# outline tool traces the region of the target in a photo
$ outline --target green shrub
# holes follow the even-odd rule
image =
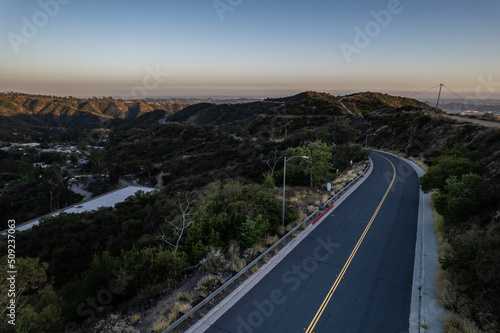
[[[270,226],[268,221],[264,219],[262,215],[258,215],[256,219],[251,219],[248,215],[246,221],[241,225],[241,232],[242,244],[245,248],[249,248],[255,244],[269,232]]]

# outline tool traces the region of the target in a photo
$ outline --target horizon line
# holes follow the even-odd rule
[[[63,98],[78,98],[82,99],[103,98],[112,98],[118,100],[134,101],[153,99],[225,99],[229,100],[238,99],[249,99],[262,100],[270,98],[281,98],[293,96],[302,93],[309,92],[326,93],[335,96],[342,97],[355,94],[360,94],[369,92],[374,93],[386,94],[398,97],[404,97],[419,100],[429,99],[429,97],[419,97],[414,94],[420,94],[416,91],[376,91],[372,90],[356,91],[338,91],[338,94],[331,91],[305,90],[293,93],[273,94],[266,95],[260,94],[209,94],[205,93],[195,94],[177,94],[167,95],[167,94],[125,98],[123,95],[119,96],[115,94],[102,94],[97,95],[83,94],[59,94],[13,91],[3,90],[1,94],[10,94],[8,93],[30,95],[51,96]],[[486,97],[478,97],[468,98],[457,96],[451,98],[441,97],[441,100],[462,100],[465,102],[472,102],[473,100],[488,101],[500,101],[500,94],[493,95]],[[435,93],[426,92],[427,96]],[[437,91],[435,94],[437,100]],[[477,95],[472,93],[469,95]]]

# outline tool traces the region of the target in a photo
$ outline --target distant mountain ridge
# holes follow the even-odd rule
[[[64,97],[15,93],[0,93],[0,132],[13,132],[30,133],[99,128],[112,126],[116,128],[154,128],[167,117],[169,122],[185,122],[197,125],[215,125],[231,131],[236,130],[249,122],[264,121],[264,117],[279,117],[283,118],[298,117],[362,117],[371,113],[391,109],[422,109],[438,111],[425,103],[413,99],[378,93],[366,92],[343,96],[336,96],[326,93],[308,91],[291,96],[254,101],[246,98],[238,99],[196,99],[164,98],[141,100],[123,100],[110,97],[85,99],[73,97]],[[194,102],[197,104],[182,104],[178,101]],[[195,101],[213,101],[213,103],[197,103]]]
[[[235,98],[227,97],[229,98],[217,97],[204,98],[202,97],[173,97],[169,98],[146,98],[145,101],[151,103],[172,104],[176,103],[181,104],[198,104],[202,103],[223,104],[237,104],[254,102],[263,100],[263,98]]]
[[[71,129],[94,128],[107,121],[115,119],[134,119],[156,110],[162,110],[171,115],[187,106],[176,103],[170,104],[152,103],[141,100],[130,100],[114,99],[110,97],[85,99],[73,97],[63,97],[40,95],[34,95],[22,93],[0,93],[0,131],[49,131],[55,128],[64,129]]]
[[[171,122],[185,122],[196,125],[214,125],[235,131],[234,124],[243,124],[245,120],[254,121],[259,117],[270,116],[293,117],[351,116],[362,117],[372,112],[377,112],[401,108],[410,110],[417,109],[438,112],[438,109],[433,108],[427,104],[414,99],[379,93],[366,92],[343,96],[336,96],[326,93],[308,91],[291,96],[279,98],[269,98],[264,101],[240,104],[222,105],[207,103],[196,104],[185,108],[167,119]]]

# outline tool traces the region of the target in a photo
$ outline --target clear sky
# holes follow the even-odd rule
[[[496,0],[277,0],[133,0],[0,0],[0,91],[15,91],[56,95],[134,97],[183,96],[280,96],[311,90],[342,94],[369,90],[408,95],[442,83],[464,96],[500,97],[500,1]]]

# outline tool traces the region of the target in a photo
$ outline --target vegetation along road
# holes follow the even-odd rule
[[[408,332],[410,304],[419,196],[419,180],[417,174],[408,164],[390,155],[379,153],[371,153],[374,169],[369,178],[324,220],[269,273],[206,331],[211,333],[232,332],[245,333],[262,332]]]

